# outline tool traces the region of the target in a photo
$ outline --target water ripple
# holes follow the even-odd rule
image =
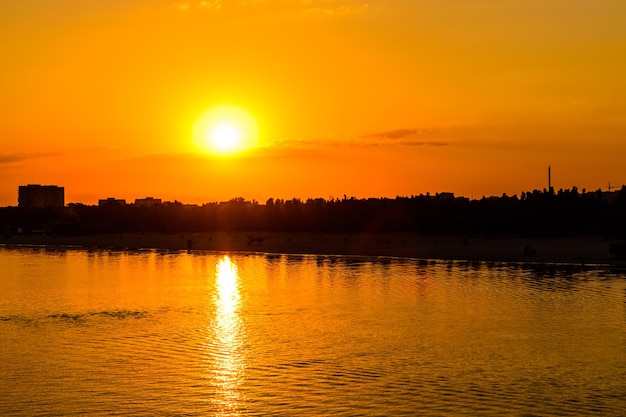
[[[165,416],[421,415],[620,416],[626,408],[626,283],[623,276],[603,272],[500,264],[378,260],[370,258],[234,256],[142,253],[90,254],[72,251],[50,263],[46,252],[27,252],[28,270],[18,255],[12,270],[41,285],[0,279],[0,287],[7,296],[0,304],[0,414],[4,416],[50,415]],[[45,275],[29,278],[32,271],[43,271]]]

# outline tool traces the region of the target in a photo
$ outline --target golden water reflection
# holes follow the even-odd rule
[[[244,335],[241,319],[239,315],[240,299],[240,279],[237,266],[228,256],[224,256],[217,262],[215,277],[215,290],[213,299],[215,304],[215,316],[212,324],[213,336],[212,345],[213,343],[212,354],[214,358],[213,381],[218,395],[213,399],[219,410],[219,415],[226,416],[239,415],[239,405],[242,399],[239,390],[239,385],[243,382],[245,366],[244,362],[243,341]]]

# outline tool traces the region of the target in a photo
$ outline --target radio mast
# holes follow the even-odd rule
[[[548,192],[552,191],[551,190],[551,168],[552,167],[548,166]]]

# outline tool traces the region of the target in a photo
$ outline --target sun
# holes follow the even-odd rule
[[[210,131],[209,134],[210,145],[217,150],[224,152],[231,152],[237,149],[240,145],[242,137],[242,133],[238,126],[227,122],[215,125]]]
[[[245,110],[236,106],[228,105],[220,105],[212,108],[206,111],[199,117],[194,125],[193,132],[193,141],[195,146],[202,151],[217,155],[231,155],[245,151],[257,145],[259,134],[258,124],[253,116]]]

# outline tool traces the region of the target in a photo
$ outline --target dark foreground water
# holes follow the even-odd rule
[[[539,270],[518,265],[493,265],[336,257],[237,255],[206,253],[117,252],[0,248],[0,416],[93,416],[380,415],[517,415],[521,416],[626,415],[626,283],[624,276],[601,271]]]

